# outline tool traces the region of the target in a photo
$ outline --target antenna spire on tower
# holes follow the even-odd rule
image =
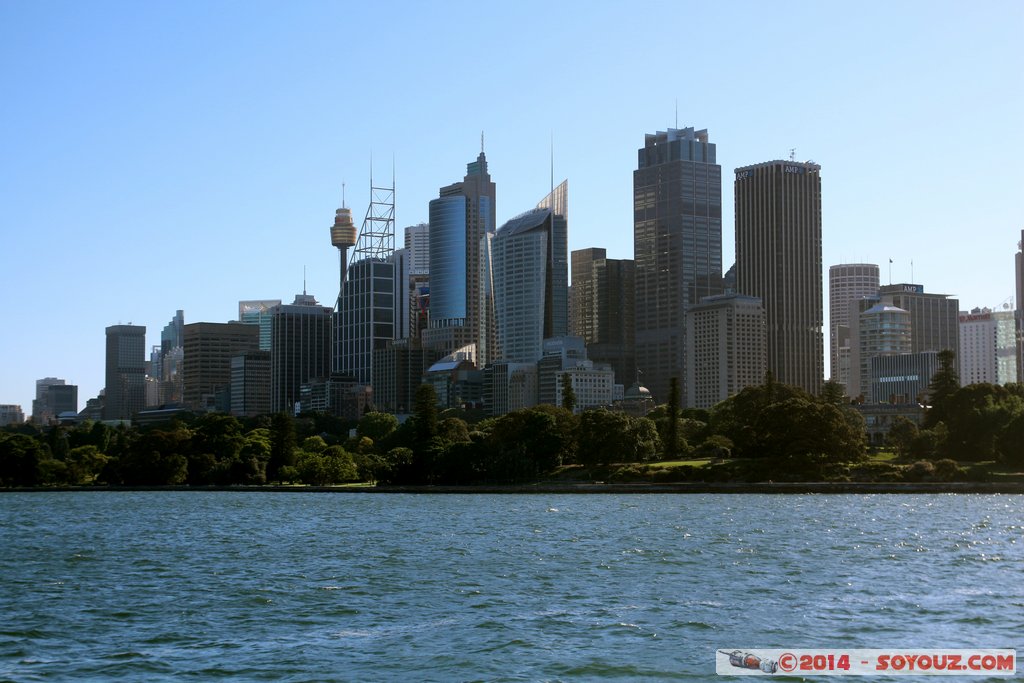
[[[553,194],[554,187],[553,158],[553,130],[551,131],[550,150],[550,190]]]
[[[343,181],[342,185],[343,195],[342,208],[347,208],[345,202],[345,182]]]
[[[484,132],[482,129],[481,134],[481,154],[485,153],[484,152]]]
[[[678,129],[678,98],[676,98],[675,103],[675,128]]]

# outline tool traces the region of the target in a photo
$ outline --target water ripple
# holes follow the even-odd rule
[[[1024,496],[736,496],[437,496],[154,492],[3,494],[0,504],[0,680],[323,680],[524,681],[547,680],[710,680],[717,647],[1016,647],[1024,601]]]

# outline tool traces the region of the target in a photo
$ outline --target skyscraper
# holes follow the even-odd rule
[[[77,385],[67,385],[64,379],[48,377],[36,381],[36,397],[32,404],[32,422],[38,425],[48,424],[55,420],[61,413],[72,412],[77,413]]]
[[[850,315],[858,312],[850,310],[853,302],[864,297],[876,297],[879,290],[879,267],[875,264],[840,264],[829,266],[829,300],[830,366],[829,370],[831,379],[846,386],[850,383],[851,341],[851,328]]]
[[[464,180],[441,188],[437,199],[432,200],[429,205],[430,316],[428,328],[423,334],[424,346],[430,350],[446,354],[470,344],[479,344],[482,331],[480,321],[480,267],[481,241],[485,234],[494,233],[496,218],[496,188],[489,175],[485,155],[482,149],[476,161],[468,164]]]
[[[879,357],[909,354],[913,351],[911,315],[908,311],[894,306],[879,303],[858,314],[859,318],[857,327],[858,368],[850,370],[860,373],[858,383],[850,383],[858,392],[853,397],[865,396],[870,401],[872,378],[871,374],[872,360]]]
[[[128,324],[106,327],[106,357],[104,419],[111,420],[129,420],[145,407],[145,341],[146,327]]]
[[[686,377],[687,393],[694,408],[709,408],[749,386],[758,385],[763,381],[765,369],[765,320],[763,307],[760,300],[754,297],[731,293],[706,297],[688,311],[687,344],[692,354]]]
[[[159,380],[159,394],[157,403],[180,403],[183,399],[183,337],[184,321],[183,310],[179,309],[174,316],[163,329],[161,333],[160,356],[159,366],[151,370],[151,375]]]
[[[761,298],[765,310],[767,366],[777,381],[799,387],[815,395],[820,392],[824,376],[823,340],[822,235],[820,166],[815,163],[777,160],[739,168],[735,172],[736,268],[736,289],[740,293]]]
[[[394,234],[395,198],[394,177],[390,187],[375,186],[371,178],[371,200],[356,243],[351,262],[343,279],[334,317],[333,353],[332,368],[334,373],[348,376],[363,385],[372,385],[372,354],[375,349],[383,349],[395,336],[395,293]],[[275,402],[280,396],[275,392]],[[323,373],[324,378],[331,373]]]
[[[416,224],[405,228],[404,237],[404,248],[408,250],[410,262],[410,275],[429,275],[429,225],[425,223]]]
[[[722,269],[721,222],[721,167],[716,163],[716,145],[709,142],[707,130],[685,129],[646,134],[644,147],[638,150],[638,167],[634,174],[635,313],[636,324],[635,347],[637,369],[657,402],[667,402],[671,377],[677,378],[682,389],[682,405],[692,405],[685,394],[686,367],[688,356],[686,346],[686,312],[703,297],[720,293]]]
[[[1015,299],[1016,307],[1015,312],[1016,334],[1016,361],[1018,381],[1024,381],[1024,230],[1021,230],[1021,239],[1018,243],[1018,250],[1015,256]]]
[[[912,344],[912,352],[937,351],[950,350],[957,354],[959,347],[959,301],[946,294],[925,293],[923,285],[903,283],[880,286],[879,295],[882,302],[901,308],[909,312],[911,316]]]
[[[271,310],[283,302],[279,299],[272,300],[247,300],[238,302],[238,320],[243,323],[259,326],[259,350],[269,351],[271,343]]]
[[[592,361],[609,364],[615,369],[615,382],[628,386],[635,381],[634,337],[635,329],[635,269],[633,260],[607,259],[605,249],[590,248],[572,251],[571,323],[570,333],[584,338],[587,345],[587,354]]]
[[[1014,314],[1011,310],[993,311],[988,308],[974,308],[970,312],[962,311],[959,316],[959,363],[961,384],[965,386],[977,383],[1005,384],[1017,381]]]
[[[314,297],[304,293],[296,296],[292,305],[276,305],[272,310],[271,377],[271,411],[292,414],[295,406],[300,400],[300,388],[302,384],[318,379],[330,377],[331,371],[331,344],[332,308],[320,306]]]
[[[232,380],[231,369],[232,358],[238,354],[259,349],[260,328],[239,322],[227,323],[199,322],[184,325],[183,388],[183,401],[188,408],[194,411],[218,410],[224,412],[230,411],[230,392]]]
[[[498,345],[503,360],[515,362],[535,362],[543,356],[543,339],[564,336],[567,332],[568,313],[567,290],[568,267],[566,250],[567,221],[549,208],[536,208],[507,221],[492,240],[493,279]]]

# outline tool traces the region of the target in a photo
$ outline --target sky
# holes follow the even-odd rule
[[[328,233],[343,192],[359,226],[368,206],[371,168],[378,185],[395,177],[397,230],[423,221],[439,187],[460,180],[483,142],[497,193],[498,224],[533,206],[550,190],[552,161],[556,180],[569,179],[569,248],[606,247],[611,258],[632,258],[632,174],[645,133],[692,126],[707,129],[723,172],[723,264],[734,262],[733,168],[774,159],[812,160],[822,165],[825,340],[827,345],[827,269],[832,263],[879,263],[882,284],[901,281],[959,297],[961,308],[1014,306],[1014,256],[1024,223],[1024,48],[1024,2],[632,2],[263,2],[259,0],[156,3],[0,0],[0,286],[6,306],[0,338],[0,403],[20,404],[29,415],[37,379],[54,376],[78,385],[80,408],[104,386],[105,327],[123,322],[146,326],[149,346],[179,308],[188,322],[235,320],[239,299],[291,299],[304,288],[328,306],[337,297],[338,258]]]

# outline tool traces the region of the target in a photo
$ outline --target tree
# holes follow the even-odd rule
[[[1024,412],[1024,399],[1007,391],[1004,387],[985,383],[977,383],[957,389],[943,403],[945,414],[943,421],[948,429],[948,433],[945,454],[954,459],[980,461],[991,460],[997,457],[997,440],[1000,434],[1013,421],[1014,417]]]
[[[575,412],[576,402],[576,396],[572,384],[572,376],[568,373],[561,374],[562,398],[562,407],[571,413]]]
[[[0,485],[7,486],[34,486],[40,483],[41,474],[40,465],[47,455],[39,442],[32,437],[22,434],[9,435],[0,433]]]
[[[68,483],[74,485],[91,484],[99,475],[110,458],[99,452],[95,445],[85,445],[72,448],[69,452],[66,459]]]
[[[665,451],[666,460],[675,460],[678,454],[679,448],[679,429],[680,395],[677,377],[671,377],[668,403]]]
[[[887,443],[895,449],[898,457],[902,459],[909,456],[915,439],[918,437],[919,430],[916,424],[904,416],[898,416],[894,418],[887,435]]]
[[[296,438],[292,418],[285,413],[281,412],[272,416],[270,430],[270,443],[271,447],[270,458],[266,470],[266,476],[268,480],[282,481],[281,467],[293,467],[295,463]]]
[[[960,387],[960,382],[955,366],[955,352],[946,348],[938,353],[939,369],[933,377],[928,392],[931,406],[926,413],[923,426],[930,429],[940,422],[947,422],[949,415],[949,403],[952,397]]]
[[[398,420],[393,414],[382,412],[368,412],[360,418],[357,428],[357,435],[361,437],[365,436],[371,439],[376,443],[385,439],[393,433],[399,426]]]
[[[833,380],[828,380],[823,384],[820,399],[825,403],[838,406],[848,405],[849,402],[846,396],[842,384]]]
[[[438,415],[437,397],[433,386],[428,384],[421,384],[416,391],[414,399],[414,411],[416,446],[424,445],[437,433]]]

